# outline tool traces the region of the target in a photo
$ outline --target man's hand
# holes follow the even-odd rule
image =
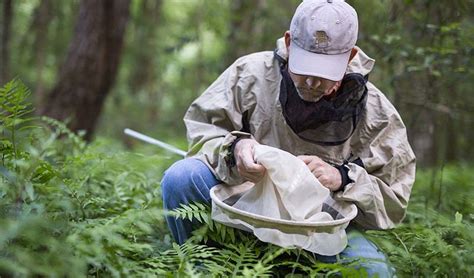
[[[254,158],[254,146],[259,144],[258,142],[252,139],[241,139],[235,146],[234,151],[234,155],[238,172],[241,176],[247,180],[255,183],[261,180],[265,173],[266,169],[261,165],[255,163]]]
[[[298,156],[308,167],[315,177],[320,181],[322,185],[326,187],[332,191],[336,191],[341,188],[342,182],[342,178],[338,169],[325,162],[317,156],[311,156],[301,155],[303,156]]]

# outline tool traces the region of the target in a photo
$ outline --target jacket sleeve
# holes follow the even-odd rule
[[[254,96],[251,90],[254,79],[253,75],[247,73],[245,61],[239,59],[218,77],[218,78],[204,93],[193,102],[185,114],[184,120],[187,130],[187,137],[189,145],[188,157],[195,157],[203,161],[211,170],[219,180],[229,185],[235,185],[243,182],[242,178],[238,175],[236,168],[231,163],[231,158],[230,147],[233,141],[238,137],[251,137],[250,133],[242,132],[243,122],[243,115],[245,111],[250,111],[254,105]]]
[[[359,132],[355,133],[351,141],[354,154],[362,159],[363,167],[354,163],[347,164],[349,178],[352,180],[343,191],[336,194],[335,199],[353,202],[358,208],[358,214],[354,221],[366,229],[385,229],[392,228],[403,220],[411,191],[415,178],[415,156],[410,146],[407,138],[406,129],[398,113],[386,98],[369,82],[368,87],[370,92],[365,116],[360,121]]]

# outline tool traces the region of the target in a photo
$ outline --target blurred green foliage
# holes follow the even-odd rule
[[[101,137],[87,146],[80,135],[70,132],[63,123],[47,118],[28,118],[32,108],[27,99],[30,92],[20,80],[14,80],[0,89],[0,140],[1,144],[0,187],[0,276],[7,276],[169,276],[192,277],[199,276],[254,277],[298,274],[313,277],[338,275],[364,277],[365,271],[356,269],[357,261],[349,263],[324,264],[315,259],[311,253],[293,249],[284,249],[260,242],[248,234],[213,222],[208,207],[201,204],[190,204],[172,212],[173,216],[196,220],[203,224],[183,247],[173,244],[164,219],[159,182],[163,172],[177,157],[164,155],[145,155],[124,151],[119,142]],[[398,228],[387,231],[371,231],[367,233],[387,255],[396,268],[399,277],[427,276],[434,277],[468,277],[474,274],[474,217],[472,205],[474,173],[472,165],[448,165],[440,171],[427,170],[419,171],[406,219]],[[213,245],[219,244],[217,248],[204,245],[203,241]]]
[[[189,104],[204,91],[223,70],[239,56],[256,51],[273,50],[276,40],[286,31],[299,0],[258,0],[254,1],[236,0],[185,0],[131,0],[131,14],[126,30],[124,51],[115,85],[106,102],[97,133],[101,136],[121,137],[126,146],[136,146],[135,141],[124,138],[122,132],[126,126],[165,140],[171,140],[182,148],[186,148],[185,131],[182,118]],[[435,1],[425,0],[384,0],[348,1],[358,12],[360,24],[358,45],[378,62],[369,79],[384,92],[399,110],[407,126],[409,136],[420,164],[440,167],[445,162],[463,161],[472,163],[474,132],[471,127],[474,120],[474,97],[468,93],[473,86],[474,0]],[[13,34],[9,45],[11,60],[10,76],[20,76],[33,91],[32,97],[37,106],[55,83],[72,34],[80,0],[64,2],[58,0],[14,1],[12,26]],[[40,13],[41,4],[48,2],[49,7]]]
[[[27,119],[23,113],[12,113],[12,111],[28,111],[31,106],[26,101],[28,91],[22,83],[15,79],[0,90],[2,158],[0,188],[0,275],[16,274],[21,275],[67,276],[82,276],[88,272],[98,275],[102,272],[113,274],[134,272],[137,266],[133,258],[147,252],[156,252],[152,246],[160,241],[169,242],[169,236],[165,237],[164,222],[161,210],[161,199],[159,191],[159,177],[170,160],[165,157],[147,156],[121,152],[119,145],[101,140],[87,146],[80,136],[72,133],[63,124],[51,119]]]
[[[190,103],[238,56],[256,51],[273,50],[276,40],[287,29],[298,0],[207,0],[171,1],[131,0],[131,17],[126,30],[125,46],[117,80],[103,110],[96,140],[87,146],[81,135],[70,132],[64,124],[48,118],[30,118],[35,107],[40,107],[42,98],[54,85],[72,35],[80,1],[51,0],[46,15],[37,13],[42,0],[14,1],[10,49],[10,76],[20,76],[27,86],[15,80],[0,89],[0,276],[210,276],[254,276],[298,273],[309,276],[324,276],[340,272],[346,275],[363,275],[349,265],[338,264],[328,265],[316,261],[310,254],[263,244],[241,233],[214,223],[209,218],[208,209],[197,204],[175,211],[176,215],[195,219],[205,224],[185,246],[173,245],[164,220],[159,182],[163,172],[178,157],[123,136],[122,128],[129,127],[170,142],[185,150],[187,145],[182,117]],[[419,162],[430,167],[419,170],[405,221],[399,228],[389,231],[374,231],[367,233],[388,255],[399,277],[469,277],[474,275],[473,183],[474,97],[470,92],[473,86],[474,0],[380,0],[348,1],[359,12],[360,28],[358,45],[370,56],[377,60],[376,67],[370,78],[392,101],[404,119]],[[201,240],[223,242],[219,249],[202,245]]]

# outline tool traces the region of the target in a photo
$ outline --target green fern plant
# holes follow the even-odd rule
[[[164,219],[160,209],[161,201],[158,182],[164,166],[160,162],[161,158],[124,153],[105,153],[95,145],[86,145],[80,136],[69,131],[63,123],[47,118],[38,119],[29,117],[32,110],[27,102],[29,91],[19,80],[14,80],[0,90],[0,107],[2,162],[0,166],[0,276],[83,276],[87,274],[120,276],[130,273],[147,273],[142,262],[156,254],[155,247],[166,245],[170,240],[164,236]]]
[[[19,132],[26,129],[30,128],[27,124],[33,119],[29,116],[33,110],[28,102],[28,99],[30,95],[30,90],[18,79],[14,79],[6,84],[4,87],[0,88],[0,125],[2,153],[2,163],[5,167],[6,159],[11,157],[16,161],[19,157],[18,142]]]
[[[223,262],[225,277],[264,277],[299,274],[312,277],[325,275],[328,276],[339,276],[337,275],[363,277],[367,276],[366,270],[358,269],[358,261],[333,263],[322,263],[315,258],[313,253],[302,250],[281,248],[277,246],[261,242],[249,233],[245,232],[223,225],[212,220],[209,205],[200,203],[192,203],[185,205],[184,204],[166,214],[179,218],[202,224],[202,226],[194,231],[192,237],[185,243],[191,245],[197,245],[212,239],[213,244],[218,243],[220,252],[213,256],[214,261]]]
[[[183,204],[179,207],[169,212],[170,215],[178,218],[185,219],[192,221],[196,221],[201,224],[205,224],[200,228],[193,232],[194,236],[191,240],[199,242],[202,241],[207,242],[208,239],[218,242],[222,244],[229,243],[236,243],[236,233],[238,233],[243,237],[243,233],[232,228],[221,224],[212,220],[210,211],[210,207],[206,204],[195,202],[188,204]]]
[[[164,212],[159,181],[163,172],[173,161],[166,157],[125,152],[117,141],[100,138],[87,145],[80,134],[73,133],[62,123],[52,119],[30,117],[32,109],[28,103],[29,91],[18,79],[0,89],[0,146],[2,163],[0,169],[0,276],[73,276],[211,277],[366,277],[366,271],[357,268],[360,261],[326,264],[319,261],[312,253],[294,249],[285,249],[259,241],[250,234],[212,221],[209,206],[197,203],[186,205],[171,212]],[[398,270],[397,276],[470,277],[474,272],[474,237],[472,204],[472,165],[447,165],[439,176],[439,184],[433,187],[430,182],[431,172],[420,171],[404,225],[389,231],[374,231],[367,233],[387,255]],[[183,246],[174,245],[164,219],[167,214],[202,224]],[[435,201],[425,198],[436,195]]]
[[[460,277],[466,277],[474,275],[474,230],[471,224],[459,221],[457,223],[454,215],[451,220],[441,215],[437,215],[430,224],[404,224],[391,231],[371,231],[368,233],[371,239],[375,242],[389,255],[392,262],[398,269],[400,276],[429,276],[448,277],[453,274],[452,266],[456,265],[455,274]]]

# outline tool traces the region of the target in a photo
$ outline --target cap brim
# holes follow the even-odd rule
[[[335,81],[341,81],[346,71],[351,51],[349,50],[348,52],[340,54],[319,54],[304,50],[293,42],[290,44],[289,59],[289,68],[291,72],[301,75],[316,76]]]

